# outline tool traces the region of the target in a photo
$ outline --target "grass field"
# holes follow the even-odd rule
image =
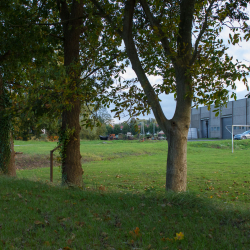
[[[15,151],[24,152],[16,160],[20,167],[17,172],[18,178],[14,179],[0,177],[0,249],[134,249],[250,249],[250,172],[249,161],[250,140],[239,141],[235,142],[235,151],[232,155],[230,141],[213,141],[188,142],[188,188],[186,193],[165,193],[165,184],[167,149],[167,141],[150,141],[141,143],[137,141],[110,141],[106,143],[99,141],[81,141],[81,153],[83,157],[84,185],[82,189],[60,187],[60,170],[58,166],[54,170],[54,184],[49,184],[48,152],[56,147],[56,143],[31,141],[26,142],[16,141]],[[41,167],[37,166],[42,162]]]

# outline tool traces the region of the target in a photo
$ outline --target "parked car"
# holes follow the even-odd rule
[[[234,136],[234,139],[237,140],[246,139],[250,139],[250,130],[243,132],[242,134],[238,134]]]

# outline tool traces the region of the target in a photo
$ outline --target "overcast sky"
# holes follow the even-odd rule
[[[229,50],[228,48],[227,52],[229,56],[233,56],[233,60],[237,59],[248,66],[250,65],[250,52],[249,48],[250,42],[244,42],[246,41],[242,42],[238,45],[232,46],[234,45],[229,45]],[[160,95],[162,109],[167,118],[170,119],[173,117],[175,111],[176,103],[174,99],[173,94],[167,95],[161,94],[163,95]],[[248,92],[246,88],[242,82],[237,81],[236,83],[237,87],[236,91],[237,95],[237,99],[243,99]],[[131,79],[137,76],[135,74],[131,67],[130,67],[126,69],[126,73],[122,75],[125,79]],[[151,84],[160,83],[162,82],[162,78],[159,76],[149,76],[148,78]],[[228,37],[228,30],[224,29],[221,35],[221,37],[227,45]],[[151,113],[151,114],[147,116],[141,116],[137,118],[143,119],[154,118],[154,116],[152,112]],[[114,119],[115,123],[119,123],[123,121],[128,119],[128,117],[124,117],[126,118],[121,118],[120,122],[118,119]],[[250,77],[248,77],[249,83],[250,86]]]

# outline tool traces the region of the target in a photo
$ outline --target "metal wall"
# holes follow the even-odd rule
[[[229,126],[232,126],[232,117],[223,117],[222,120],[222,139],[231,139],[232,137],[231,133],[226,129],[226,127],[227,125],[230,131],[233,129]]]
[[[246,125],[250,125],[250,98],[246,98],[240,100],[228,102],[226,106],[220,108],[219,115],[215,116],[216,112],[212,112],[216,109],[212,104],[209,111],[207,107],[201,107],[192,109],[191,114],[191,121],[190,128],[196,128],[198,133],[198,138],[216,138],[231,139],[231,133],[226,130],[225,126],[230,125],[240,125],[234,128],[233,134],[243,133],[246,129]]]

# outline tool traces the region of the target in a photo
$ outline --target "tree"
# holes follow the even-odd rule
[[[95,116],[96,116],[97,119],[103,124],[110,124],[112,120],[111,114],[108,111],[106,107],[100,107],[97,111]]]
[[[64,50],[64,65],[67,70],[67,75],[69,82],[69,89],[79,88],[79,83],[81,72],[79,66],[77,67],[79,63],[80,49],[80,37],[83,31],[82,19],[83,15],[83,0],[77,1],[73,0],[70,7],[67,2],[63,0],[57,1],[63,28]],[[61,136],[61,142],[63,143],[62,174],[64,183],[71,183],[82,187],[82,179],[83,171],[81,166],[80,143],[80,127],[79,120],[81,105],[79,98],[71,96],[69,101],[72,106],[68,110],[64,110],[62,114],[62,129],[63,133]],[[68,135],[65,131],[69,131]]]
[[[115,135],[119,135],[117,134],[121,133],[121,128],[120,124],[115,124],[114,127],[113,132]]]
[[[10,0],[0,2],[0,38],[1,42],[0,51],[0,136],[0,166],[1,172],[11,175],[15,175],[14,149],[11,130],[12,128],[12,120],[17,111],[13,104],[16,96],[22,97],[27,88],[30,84],[24,81],[26,78],[26,74],[29,70],[30,63],[33,63],[38,54],[42,55],[44,61],[48,56],[44,56],[52,47],[43,47],[44,38],[42,30],[47,29],[47,27],[39,28],[35,28],[31,30],[28,26],[24,24],[28,19],[32,23],[33,21],[37,21],[34,9],[33,7],[37,8],[35,1],[19,1],[18,3]],[[21,81],[25,82],[23,86],[19,85]],[[28,7],[27,4],[31,4]]]
[[[245,66],[238,62],[233,63],[231,58],[226,53],[226,48],[219,36],[223,28],[223,22],[227,17],[241,21],[246,17],[244,9],[249,1],[226,1],[174,0],[170,1],[148,0],[108,1],[104,3],[97,0],[91,0],[104,18],[114,30],[114,35],[119,36],[123,39],[128,57],[142,87],[141,93],[135,86],[128,86],[133,91],[129,91],[121,97],[124,98],[135,97],[134,90],[137,91],[137,97],[141,103],[150,106],[159,125],[167,136],[168,144],[168,150],[166,184],[166,190],[185,191],[187,183],[187,138],[193,100],[194,105],[215,103],[217,107],[228,100],[228,92],[226,88],[230,86],[235,89],[235,79],[242,79],[247,85]],[[164,114],[158,97],[159,93],[175,93],[176,105],[175,113],[172,119],[167,119]],[[162,75],[163,82],[154,86],[150,84],[147,75]],[[231,39],[237,44],[238,36]],[[232,14],[232,10],[236,5],[236,13]],[[138,110],[143,110],[141,105]],[[123,104],[121,109],[126,108]]]
[[[59,9],[61,22],[63,26],[63,33],[64,65],[66,69],[66,78],[63,84],[67,90],[66,106],[63,111],[62,118],[62,131],[59,143],[63,143],[62,150],[62,172],[63,182],[67,184],[71,183],[80,186],[82,185],[82,177],[83,171],[81,167],[80,142],[80,130],[79,119],[81,103],[90,104],[96,104],[94,111],[98,110],[102,104],[109,105],[110,100],[106,97],[108,88],[113,82],[111,76],[116,75],[118,70],[125,67],[122,62],[118,67],[116,64],[117,60],[123,60],[123,54],[119,52],[118,47],[121,43],[121,39],[114,39],[110,31],[106,30],[98,14],[95,13],[93,7],[89,2],[81,0],[73,0],[68,2],[64,0],[58,0],[57,3]],[[91,119],[86,117],[85,122],[88,127],[93,125]],[[67,103],[71,104],[68,107]]]
[[[110,124],[106,124],[106,131],[107,135],[115,133],[113,131],[113,126]]]
[[[80,130],[79,119],[79,112],[81,103],[104,102],[106,87],[112,83],[111,75],[116,71],[116,59],[122,54],[115,48],[121,43],[121,39],[115,40],[105,31],[99,17],[93,14],[91,4],[76,0],[68,1],[61,0],[55,1],[30,1],[22,0],[18,2],[8,0],[1,4],[2,15],[1,16],[1,40],[3,45],[0,49],[1,60],[11,53],[8,63],[3,65],[2,75],[6,84],[13,90],[12,98],[30,96],[37,101],[35,115],[39,117],[53,108],[58,113],[62,112],[62,125],[60,141],[62,145],[62,177],[64,183],[72,183],[80,186],[82,182],[82,176],[79,135]],[[107,47],[111,42],[114,49],[108,51]],[[16,107],[12,107],[13,115],[16,111]]]

